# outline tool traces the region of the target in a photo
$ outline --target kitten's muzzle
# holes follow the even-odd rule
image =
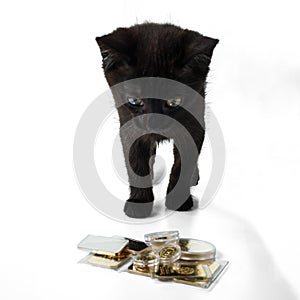
[[[165,117],[165,119],[163,114],[152,114],[150,113],[145,115],[146,119],[145,117],[146,123],[145,121],[145,126],[147,130],[154,130],[158,133],[162,133],[162,131],[169,127],[171,122],[170,122],[169,118]]]
[[[171,123],[170,119],[166,116],[164,114],[152,113],[146,113],[148,114],[143,114],[135,118],[135,122],[136,126],[149,132],[149,133],[153,133],[154,132],[160,134],[158,133],[163,133],[166,129],[170,127]]]

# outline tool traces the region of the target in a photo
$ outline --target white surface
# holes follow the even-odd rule
[[[177,4],[173,1],[81,1],[21,1],[1,2],[0,11],[1,54],[0,58],[1,100],[0,119],[1,141],[0,173],[1,185],[0,223],[1,233],[0,250],[0,299],[97,299],[107,297],[111,299],[132,299],[132,295],[143,295],[143,299],[195,299],[200,296],[204,299],[298,299],[300,294],[299,273],[299,206],[300,144],[299,137],[300,115],[299,93],[300,75],[300,57],[298,5],[296,1],[184,1]],[[207,99],[222,126],[227,148],[226,172],[222,186],[212,206],[205,210],[173,215],[157,223],[137,226],[117,223],[100,215],[87,203],[77,187],[72,165],[72,143],[78,120],[88,104],[107,88],[100,66],[100,55],[94,37],[109,32],[119,25],[132,25],[137,20],[170,21],[220,39],[214,56]],[[224,257],[231,262],[230,268],[212,291],[208,293],[189,286],[155,283],[146,278],[76,264],[85,254],[76,249],[77,243],[88,234],[103,235],[123,235],[142,239],[143,233],[178,228],[183,236],[199,238],[213,242]]]

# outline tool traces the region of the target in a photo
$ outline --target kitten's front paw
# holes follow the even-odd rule
[[[127,200],[124,207],[124,211],[127,216],[133,218],[144,218],[149,217],[152,211],[153,205],[153,201],[149,202],[143,202],[140,200],[134,199],[130,199],[128,200]]]
[[[186,211],[190,210],[193,206],[193,200],[191,194],[186,201],[180,206],[178,208],[178,203],[177,205],[172,202],[172,199],[167,198],[165,204],[167,208],[171,210],[182,211]]]

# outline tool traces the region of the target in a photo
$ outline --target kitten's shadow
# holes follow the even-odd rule
[[[196,196],[192,195],[193,201],[193,206],[191,210],[192,211],[197,210],[199,207],[199,200]]]
[[[162,211],[166,209],[164,205],[164,202],[162,201],[155,201],[154,204],[150,217],[151,218],[158,216]]]

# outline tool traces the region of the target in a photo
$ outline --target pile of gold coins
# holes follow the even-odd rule
[[[79,262],[101,267],[115,269],[129,272],[133,274],[147,276],[162,281],[172,281],[204,288],[209,288],[223,272],[228,265],[228,261],[216,260],[216,247],[212,244],[208,242],[196,239],[186,238],[179,238],[179,231],[165,231],[145,234],[144,238],[144,242],[124,237],[116,236],[109,237],[95,236],[88,236],[77,245],[79,249],[91,252]]]

